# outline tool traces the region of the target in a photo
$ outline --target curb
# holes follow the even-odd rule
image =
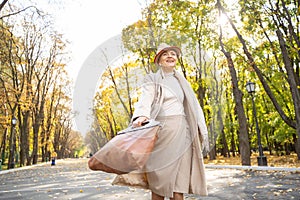
[[[205,168],[212,169],[232,169],[241,170],[245,170],[266,171],[276,171],[293,172],[300,172],[300,168],[291,168],[279,167],[261,166],[248,166],[230,165],[205,165]]]
[[[9,173],[22,170],[28,169],[39,166],[47,165],[49,164],[50,166],[51,162],[50,160],[49,162],[45,162],[37,164],[26,166],[15,168],[14,169],[2,170],[0,171],[0,175]],[[56,160],[56,162],[58,161],[60,160]]]
[[[212,165],[206,164],[204,165],[206,169],[229,169],[234,170],[232,169],[239,170],[247,170],[252,171],[250,170],[257,171],[276,171],[291,172],[300,173],[300,168],[295,168],[279,167],[261,166],[249,166],[231,165]],[[21,170],[29,169],[34,167],[39,166],[50,164],[50,162],[43,162],[45,163],[41,163],[33,165],[16,168],[7,170],[4,170],[0,171],[0,175]],[[60,160],[58,160],[56,161],[62,162],[64,159]]]

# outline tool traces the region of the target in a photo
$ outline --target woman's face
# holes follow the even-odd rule
[[[162,54],[159,59],[159,64],[161,67],[168,68],[174,68],[176,66],[177,60],[177,55],[175,51],[171,50],[168,50],[163,53]]]

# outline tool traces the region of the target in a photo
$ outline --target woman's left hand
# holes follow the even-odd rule
[[[148,118],[143,116],[139,117],[135,120],[133,121],[132,126],[134,127],[138,127],[142,126],[142,123],[148,120]]]

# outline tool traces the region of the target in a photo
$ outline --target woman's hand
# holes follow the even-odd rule
[[[143,116],[142,116],[140,117],[139,117],[133,121],[132,126],[133,127],[138,127],[142,126],[142,123],[148,120],[148,118]]]

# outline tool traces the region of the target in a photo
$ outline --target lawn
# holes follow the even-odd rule
[[[267,158],[267,162],[268,166],[277,167],[288,167],[299,168],[300,166],[300,162],[297,158],[297,155],[295,154],[281,156],[271,155],[267,152],[264,152],[264,154]],[[229,158],[221,156],[217,156],[217,159],[215,160],[209,160],[209,158],[207,158],[204,160],[205,164],[225,165],[241,165],[241,162],[239,154],[238,156],[232,157],[232,156]],[[251,165],[253,166],[257,166],[257,159],[258,153],[253,153],[251,156]]]

